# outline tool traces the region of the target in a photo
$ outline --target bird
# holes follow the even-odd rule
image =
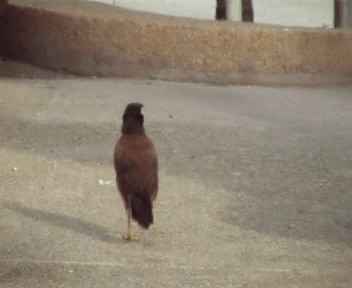
[[[132,240],[131,225],[132,220],[136,221],[142,228],[147,229],[153,222],[153,211],[158,191],[158,161],[156,151],[153,142],[147,135],[144,128],[144,108],[143,104],[137,102],[128,104],[125,109],[122,119],[121,135],[116,144],[114,152],[114,163],[117,187],[122,198],[127,218],[127,231],[125,239],[130,241]]]

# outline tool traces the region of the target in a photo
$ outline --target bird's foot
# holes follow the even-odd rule
[[[138,241],[139,239],[137,236],[133,235],[134,236],[130,235],[127,235],[123,237],[123,240],[130,242],[134,241]]]

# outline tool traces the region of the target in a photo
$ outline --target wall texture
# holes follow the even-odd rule
[[[183,18],[168,17],[136,12],[95,3],[77,6],[67,1],[66,5],[54,5],[37,9],[9,5],[6,9],[5,18],[5,55],[10,58],[26,61],[47,68],[85,75],[140,77],[185,81],[202,81],[216,83],[269,84],[298,84],[305,85],[325,83],[352,83],[352,30],[297,29],[228,22],[200,21]]]

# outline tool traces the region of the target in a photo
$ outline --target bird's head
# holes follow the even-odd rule
[[[144,132],[144,126],[143,128],[144,118],[143,112],[144,106],[140,103],[131,103],[126,106],[123,116],[122,134],[132,134]]]

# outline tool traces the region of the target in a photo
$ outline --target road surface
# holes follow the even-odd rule
[[[20,77],[0,78],[1,125],[0,224],[0,287],[321,287],[352,287],[352,87],[303,89],[297,88],[226,87],[126,79],[87,79],[55,76],[36,73],[33,80]],[[112,161],[113,148],[120,133],[121,117],[126,104],[133,101],[141,101],[146,107],[145,130],[155,142],[160,162],[160,190],[155,213],[155,224],[147,235],[135,225],[134,230],[141,238],[129,244],[122,239],[126,228],[126,220],[121,200],[115,188]]]

